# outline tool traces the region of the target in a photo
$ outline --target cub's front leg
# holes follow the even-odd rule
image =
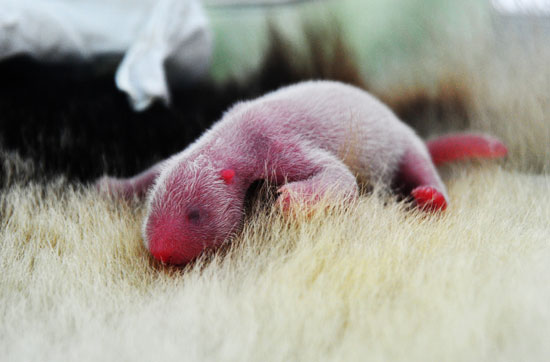
[[[282,185],[278,190],[280,194],[276,202],[282,206],[285,211],[289,210],[293,204],[308,207],[312,206],[324,198],[335,199],[352,199],[358,197],[358,187],[356,178],[345,164],[335,156],[324,150],[316,148],[308,148],[293,157],[286,159],[280,159],[277,168],[284,175],[285,179],[290,181]],[[297,163],[302,164],[301,167],[296,167]]]
[[[100,193],[110,195],[118,198],[131,199],[135,197],[142,198],[146,196],[147,192],[154,182],[160,173],[163,161],[156,164],[150,168],[135,176],[128,178],[119,178],[107,176],[103,176],[95,182],[95,187]]]

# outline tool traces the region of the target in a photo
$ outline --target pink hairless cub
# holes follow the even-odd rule
[[[280,186],[279,202],[286,208],[296,197],[308,204],[325,196],[351,198],[358,196],[357,178],[376,181],[389,185],[398,179],[407,187],[419,208],[432,211],[444,210],[448,203],[447,191],[433,164],[471,157],[503,157],[507,148],[499,141],[489,136],[468,134],[449,136],[425,144],[412,129],[398,119],[389,108],[369,94],[355,87],[332,81],[310,81],[283,88],[254,100],[238,103],[225,113],[221,120],[186,149],[137,176],[129,179],[102,178],[98,183],[100,188],[114,194],[125,196],[148,194],[148,207],[143,230],[145,244],[155,258],[170,264],[183,264],[192,260],[207,248],[217,247],[239,229],[243,219],[243,205],[246,192],[253,182],[260,179],[267,179]]]

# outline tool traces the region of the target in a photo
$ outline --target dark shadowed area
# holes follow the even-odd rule
[[[172,83],[173,100],[170,108],[158,103],[143,113],[133,112],[124,94],[118,91],[114,84],[115,62],[108,66],[87,63],[44,64],[25,57],[17,57],[0,63],[0,142],[4,150],[17,152],[20,156],[34,160],[39,169],[37,174],[40,179],[63,174],[70,180],[90,181],[106,173],[121,176],[128,176],[139,172],[157,161],[181,150],[198,137],[204,130],[221,117],[224,111],[236,101],[253,98],[285,85],[308,79],[329,79],[342,81],[368,89],[353,55],[335,24],[330,31],[304,26],[307,43],[306,51],[299,52],[272,26],[270,33],[270,45],[261,66],[243,82],[231,81],[221,84],[205,81],[184,88]],[[467,100],[456,84],[442,85],[440,93],[430,95],[424,90],[407,90],[386,100],[401,118],[423,133],[433,119],[444,120],[447,115],[459,116],[458,125],[464,128],[467,124],[467,116],[464,110]]]

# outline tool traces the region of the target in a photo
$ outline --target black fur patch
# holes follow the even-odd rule
[[[117,90],[114,83],[115,61],[100,63],[112,65],[98,67],[98,63],[45,64],[25,57],[17,57],[0,63],[0,147],[4,150],[17,152],[24,158],[32,159],[39,170],[37,178],[46,179],[61,174],[74,181],[90,181],[104,174],[130,176],[183,149],[219,118],[226,109],[236,101],[253,98],[282,86],[309,79],[333,79],[367,88],[352,53],[343,40],[336,24],[332,24],[329,31],[305,25],[306,51],[297,52],[275,29],[271,30],[270,47],[260,68],[244,82],[228,81],[221,85],[207,81],[185,88],[170,84],[173,97],[170,109],[158,104],[143,113],[132,112],[124,94]],[[404,121],[411,123],[418,128],[426,114],[435,108],[439,113],[447,111],[457,114],[463,104],[459,93],[439,99],[437,95],[432,98],[424,97],[422,91],[418,95],[408,92],[406,97],[387,99]]]

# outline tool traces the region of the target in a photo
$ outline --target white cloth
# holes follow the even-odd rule
[[[156,98],[168,103],[170,98],[167,83],[168,76],[176,81],[185,82],[201,76],[207,70],[212,50],[212,37],[207,18],[199,0],[10,0],[0,0],[0,59],[20,54],[27,54],[37,58],[52,61],[76,58],[88,60],[96,56],[111,54],[125,54],[116,74],[116,86],[128,94],[136,111],[146,109]],[[167,76],[166,67],[171,71]]]

